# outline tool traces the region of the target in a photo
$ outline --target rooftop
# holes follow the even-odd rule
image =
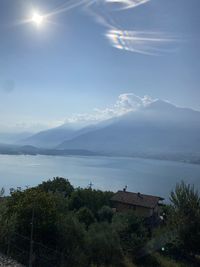
[[[111,200],[117,202],[123,203],[131,205],[144,207],[149,208],[154,208],[159,202],[160,201],[164,200],[165,199],[157,196],[147,195],[139,193],[136,193],[124,191],[118,191],[112,198]]]

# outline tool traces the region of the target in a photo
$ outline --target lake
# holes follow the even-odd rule
[[[110,190],[115,191],[122,190],[126,184],[129,191],[139,192],[149,194],[154,194],[167,198],[170,192],[179,181],[183,180],[194,185],[200,191],[200,165],[188,164],[184,163],[160,160],[141,159],[137,158],[91,157],[86,157],[70,156],[66,157],[52,156],[28,156],[22,155],[18,156],[8,155],[0,155],[0,188],[4,187],[8,193],[10,187],[19,187],[34,186],[42,182],[55,176],[61,176],[69,179],[70,182],[75,186],[87,187],[91,181],[93,188],[97,189]]]

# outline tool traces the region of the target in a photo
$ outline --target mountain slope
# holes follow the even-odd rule
[[[20,141],[19,142],[20,145],[30,145],[40,147],[50,148],[55,146],[59,144],[59,143],[63,141],[71,138],[74,137],[75,130],[71,128],[59,127],[51,129],[43,131],[42,131],[27,138]]]
[[[0,143],[14,144],[15,143],[22,139],[24,139],[29,137],[33,134],[32,133],[26,132],[13,133],[9,132],[0,132]]]
[[[42,131],[31,136],[27,138],[21,140],[16,144],[21,145],[29,145],[44,148],[54,148],[58,146],[61,143],[65,141],[70,140],[76,137],[89,132],[92,131],[99,129],[106,126],[110,124],[114,119],[110,119],[112,120],[103,121],[99,123],[86,126],[82,126],[74,124],[68,125],[70,124],[64,124],[58,127],[43,131]]]
[[[128,156],[138,154],[185,153],[200,152],[200,112],[189,109],[177,107],[165,101],[158,100],[138,110],[124,115],[112,121],[112,119],[106,126],[84,134],[82,134],[70,140],[65,141],[58,146],[59,149],[84,149],[101,153],[115,155],[124,155]]]

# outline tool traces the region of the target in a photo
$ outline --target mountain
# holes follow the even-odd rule
[[[0,144],[0,154],[16,155],[25,154],[33,155],[37,154],[38,150],[37,148],[30,146],[21,146],[10,144]]]
[[[46,148],[53,148],[57,146],[62,142],[69,140],[77,136],[85,133],[93,129],[94,129],[95,126],[91,125],[83,128],[71,127],[64,125],[58,127],[43,131],[40,132],[20,141],[19,144],[22,145],[29,145]]]
[[[74,137],[74,133],[77,131],[72,128],[70,128],[61,126],[51,129],[42,131],[31,136],[27,138],[23,139],[18,142],[21,145],[30,145],[39,147],[50,148],[54,147],[64,140],[67,140]]]
[[[11,155],[49,155],[53,156],[57,155],[62,156],[82,155],[83,156],[94,156],[99,155],[101,154],[97,153],[91,151],[78,149],[68,150],[51,149],[43,148],[38,148],[33,146],[27,145],[22,146],[9,144],[0,144],[0,154]]]
[[[53,148],[57,147],[60,143],[65,141],[70,140],[78,136],[101,128],[108,124],[110,124],[110,120],[106,120],[108,121],[104,121],[97,124],[93,124],[85,126],[81,126],[74,123],[75,124],[64,124],[58,127],[43,131],[40,132],[23,139],[16,143],[19,145],[29,145],[44,148]]]
[[[60,149],[80,149],[98,152],[99,153],[109,155],[120,155],[124,156],[143,155],[158,155],[182,153],[198,153],[200,150],[200,112],[186,108],[181,108],[162,100],[157,100],[147,105],[140,108],[136,111],[132,111],[124,115],[111,120],[103,126],[85,133],[78,135],[70,140],[67,140],[61,143],[57,148]]]
[[[31,136],[32,134],[33,133],[25,132],[14,133],[6,132],[0,132],[0,143],[9,144],[13,144],[19,141],[19,140],[27,138]]]
[[[188,159],[188,156],[195,158],[198,153],[198,159],[199,161],[200,142],[200,112],[187,108],[182,108],[161,100],[156,100],[147,105],[142,106],[136,110],[114,118],[81,128],[73,127],[66,125],[40,132],[20,141],[19,145],[23,147],[17,150],[24,153],[28,152],[33,153],[57,155],[79,154],[84,155],[97,155],[132,156],[138,156],[171,159]],[[33,147],[38,147],[38,150],[34,150]]]

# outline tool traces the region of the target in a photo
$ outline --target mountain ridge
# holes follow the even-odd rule
[[[120,156],[151,155],[157,155],[185,153],[198,153],[200,150],[200,112],[189,108],[179,107],[168,102],[159,99],[140,107],[133,111],[93,124],[80,128],[73,128],[73,124],[61,125],[61,126],[40,132],[22,141],[19,145],[30,145],[46,149],[78,151],[90,151],[94,153],[107,155]]]
[[[68,140],[60,144],[57,148],[60,149],[77,149],[75,148],[87,149],[102,153],[111,153],[124,156],[129,156],[135,153],[151,153],[188,152],[199,151],[200,147],[200,122],[200,112],[195,110],[177,107],[174,105],[161,100],[157,100],[146,106],[135,111],[131,111],[117,118],[108,125],[106,127],[80,135],[70,140]]]

